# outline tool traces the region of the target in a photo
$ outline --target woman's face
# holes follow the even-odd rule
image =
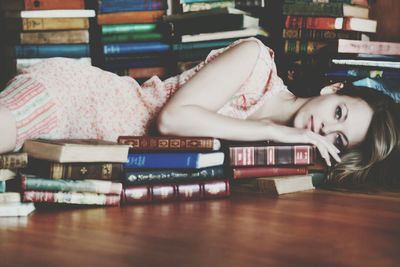
[[[329,141],[342,151],[347,148],[351,148],[361,143],[365,138],[372,118],[373,112],[372,108],[362,99],[346,96],[334,94],[329,94],[310,98],[299,110],[296,114],[292,125],[296,128],[308,129],[327,137]]]

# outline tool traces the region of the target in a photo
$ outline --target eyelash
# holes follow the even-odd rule
[[[335,110],[335,117],[338,121],[339,120],[342,118],[342,108],[341,106],[337,106]]]

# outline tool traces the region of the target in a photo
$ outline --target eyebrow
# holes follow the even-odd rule
[[[346,120],[348,116],[349,110],[346,104],[344,102],[343,106],[345,107],[346,111],[345,115],[344,116],[344,120]]]

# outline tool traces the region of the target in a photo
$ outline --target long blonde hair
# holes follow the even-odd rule
[[[379,187],[398,187],[400,184],[399,179],[396,179],[395,175],[399,175],[400,167],[399,155],[400,145],[400,113],[399,104],[397,104],[389,97],[378,91],[365,87],[356,87],[348,85],[337,93],[339,94],[362,99],[373,109],[374,113],[368,131],[366,139],[357,147],[344,152],[341,156],[342,162],[338,163],[329,171],[328,178],[328,184],[341,185],[348,187],[368,186]]]

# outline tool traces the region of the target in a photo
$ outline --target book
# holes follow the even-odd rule
[[[143,68],[137,67],[139,68],[129,68],[122,71],[118,72],[119,75],[124,76],[129,76],[135,79],[140,79],[152,77],[152,76],[165,77],[169,74],[167,68],[163,67],[141,67]]]
[[[0,194],[6,192],[6,181],[2,180],[0,180]]]
[[[95,12],[94,10],[84,9],[58,9],[56,10],[32,10],[10,11],[4,11],[4,16],[10,18],[86,18],[95,17]]]
[[[152,23],[161,20],[162,16],[165,14],[165,10],[153,10],[151,11],[132,11],[112,13],[108,13],[98,14],[97,20],[99,25],[110,24],[116,24],[139,23]]]
[[[104,35],[124,34],[135,33],[146,33],[153,32],[157,31],[160,27],[157,23],[132,23],[128,24],[119,24],[101,25],[101,34]]]
[[[30,157],[58,162],[120,162],[126,162],[129,146],[112,142],[102,140],[86,139],[58,139],[54,140],[36,139],[32,139],[30,140],[26,140],[23,149]]]
[[[17,45],[8,48],[8,55],[14,55],[15,58],[38,58],[61,57],[68,57],[75,58],[90,57],[90,48],[89,44],[42,44],[40,45]]]
[[[108,43],[137,42],[146,41],[162,41],[164,38],[163,34],[159,32],[147,32],[143,33],[131,33],[123,34],[107,35],[101,36],[101,42],[104,43]]]
[[[196,12],[204,10],[209,10],[219,8],[236,8],[234,7],[238,5],[234,1],[230,0],[225,0],[227,1],[206,2],[190,3],[186,4],[186,3],[181,4],[182,8],[182,12],[186,13],[187,12]]]
[[[284,28],[281,36],[285,39],[297,39],[315,41],[330,41],[340,39],[347,39],[360,40],[361,38],[365,38],[361,32],[350,31],[334,30],[327,30],[305,29],[288,29]]]
[[[363,18],[368,19],[369,15],[369,11],[368,7],[359,6],[346,4],[342,3],[304,3],[298,2],[296,3],[285,3],[283,6],[283,15],[308,16],[314,16],[325,17],[323,16],[332,17],[352,17]]]
[[[202,17],[207,17],[215,15],[220,16],[220,15],[229,14],[249,14],[249,13],[239,9],[233,8],[228,8],[218,8],[209,10],[205,10],[180,14],[176,14],[165,16],[163,17],[163,21],[168,22],[182,21],[186,21],[192,19]]]
[[[23,191],[22,196],[24,202],[45,203],[62,203],[67,204],[90,205],[115,206],[119,206],[121,195],[111,195],[91,193],[73,192],[59,192],[37,191]]]
[[[400,79],[399,78],[391,79],[379,79],[365,78],[353,82],[353,85],[358,86],[362,86],[372,88],[381,92],[391,97],[395,102],[400,103],[400,92],[398,89],[398,84],[400,83]]]
[[[24,18],[21,20],[13,21],[5,25],[13,25],[10,30],[36,31],[57,30],[70,30],[89,29],[89,22],[88,18]]]
[[[28,157],[27,153],[21,152],[13,152],[15,153],[0,154],[0,169],[13,169],[22,168],[26,167],[26,166],[28,162]]]
[[[15,203],[19,203],[21,202],[21,198],[20,193],[16,192],[5,192],[0,194],[0,205]]]
[[[179,170],[175,169],[147,170],[134,170],[126,169],[125,173],[124,182],[125,185],[153,184],[160,183],[182,182],[185,181],[210,180],[219,178],[223,178],[224,174],[224,170],[223,166],[212,167],[199,169],[185,169]]]
[[[53,179],[71,179],[78,180],[89,179],[112,180],[117,180],[122,177],[123,171],[122,164],[120,163],[95,162],[91,163],[86,162],[76,163],[62,163],[45,160],[30,158],[27,168],[24,171],[24,173],[33,174],[38,176],[45,177]]]
[[[375,33],[377,28],[377,20],[348,17],[313,17],[291,16],[286,16],[285,21],[285,28],[292,29],[297,29],[304,28],[308,29],[331,30],[340,30],[357,31],[364,32]]]
[[[138,151],[195,151],[199,152],[204,151],[215,151],[221,149],[221,143],[218,139],[211,137],[189,137],[167,136],[118,136],[118,143],[129,145],[131,152]]]
[[[17,170],[7,169],[0,169],[0,181],[4,181],[16,178],[17,176]]]
[[[389,70],[377,69],[369,70],[352,68],[350,69],[345,69],[329,70],[324,73],[324,76],[329,78],[336,77],[340,79],[352,78],[359,79],[363,78],[386,79],[400,79],[400,73],[399,71]]]
[[[22,175],[21,178],[21,189],[24,191],[49,191],[78,192],[83,192],[103,194],[113,194],[120,195],[122,191],[122,184],[119,182],[113,182],[109,181],[88,179],[82,180],[60,179],[51,179],[34,176]]]
[[[240,9],[246,9],[244,10],[251,9],[257,9],[266,7],[266,0],[235,0],[235,6]]]
[[[167,1],[163,0],[146,0],[142,1],[132,0],[100,0],[99,3],[99,9],[98,9],[100,13],[112,13],[117,12],[134,11],[157,10],[163,10],[167,9]]]
[[[187,169],[194,168],[196,169],[209,167],[222,165],[224,162],[224,153],[222,152],[198,153],[200,152],[183,152],[179,153],[173,152],[167,153],[163,153],[129,153],[128,157],[128,161],[124,164],[124,168],[143,169],[175,168],[180,169]]]
[[[180,38],[182,43],[192,42],[196,42],[214,40],[241,38],[259,36],[263,36],[267,37],[268,33],[264,30],[261,28],[247,28],[245,29],[237,30],[207,33],[203,33],[190,35],[182,35]]]
[[[315,189],[315,188],[312,182],[312,175],[295,175],[293,176],[271,177],[264,177],[256,179],[258,186],[259,191],[263,193],[268,193],[272,194],[277,195],[302,191]]]
[[[369,67],[392,68],[390,69],[400,69],[400,61],[393,61],[366,59],[356,59],[336,58],[332,58],[331,61],[333,64],[340,65],[356,66]]]
[[[2,0],[0,3],[0,8],[7,10],[39,10],[62,9],[84,9],[85,5],[84,0],[67,0],[69,1],[61,0]]]
[[[388,55],[393,55],[400,56],[400,43],[390,42],[374,41],[370,41],[354,40],[338,39],[338,48],[337,53],[363,53],[367,54]]]
[[[172,184],[154,185],[132,186],[126,187],[124,190],[124,198],[123,202],[126,204],[145,203],[169,201],[178,201],[199,200],[221,198],[228,197],[230,194],[230,185],[228,180],[219,180],[217,181],[209,181],[192,183],[182,184]]]
[[[367,7],[369,6],[369,0],[284,0],[284,3],[342,3],[356,5]]]
[[[89,43],[89,32],[86,30],[68,30],[70,31],[58,30],[60,31],[24,32],[19,33],[16,39],[16,43],[25,44],[78,44]]]
[[[154,42],[129,43],[116,43],[104,44],[103,47],[103,51],[105,55],[129,55],[133,54],[152,53],[159,53],[166,52],[170,50],[170,45],[166,43],[154,41]]]
[[[284,43],[284,51],[286,54],[293,55],[312,55],[316,53],[322,49],[323,48],[329,46],[329,43],[326,42],[301,40],[291,39],[286,39]]]
[[[172,50],[174,51],[185,50],[204,49],[213,49],[218,48],[225,47],[231,44],[235,39],[222,39],[224,40],[207,41],[201,42],[181,43],[173,44],[172,46]]]
[[[243,168],[234,168],[232,169],[233,179],[239,179],[252,178],[263,177],[280,176],[299,175],[303,175],[308,173],[308,169],[305,167],[245,167],[247,168],[241,167]]]
[[[228,145],[229,155],[229,162],[230,166],[266,166],[289,165],[312,165],[316,159],[316,147],[310,144],[287,144],[263,142],[246,142],[240,143],[236,144],[232,144]]]
[[[9,204],[1,204],[0,207],[0,217],[8,217],[27,216],[35,210],[35,207],[33,203],[11,203]]]

